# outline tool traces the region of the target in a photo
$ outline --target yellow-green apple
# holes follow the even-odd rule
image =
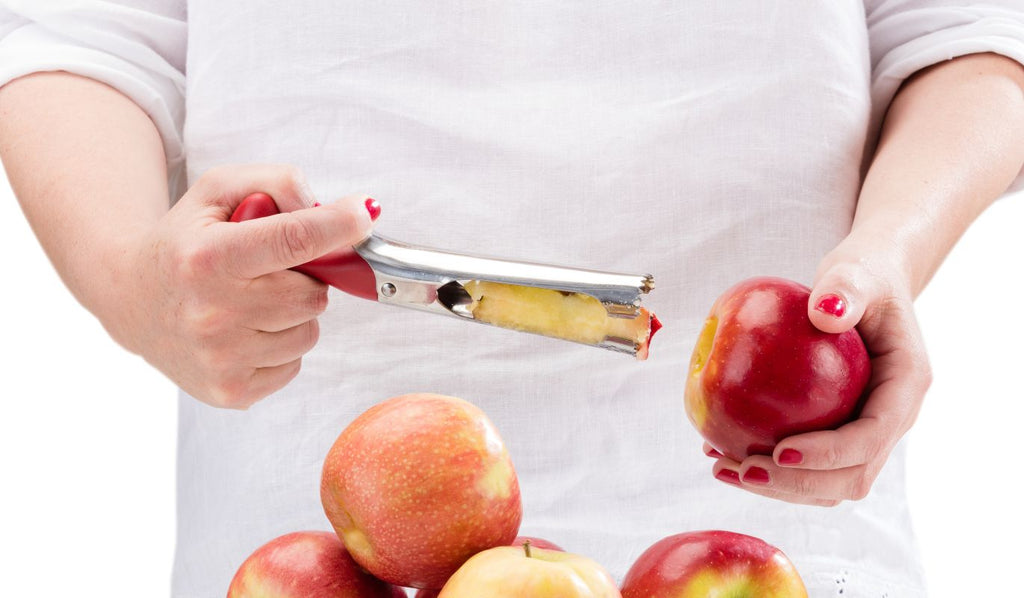
[[[642,554],[627,573],[621,589],[623,598],[696,598],[717,597],[740,598],[807,598],[807,591],[795,567],[782,551],[759,538],[727,531],[713,530],[689,532],[670,536],[655,543]]]
[[[287,534],[270,541],[257,549],[239,567],[229,587],[227,598],[404,598],[406,593],[402,589],[375,578],[361,568],[351,557],[338,537],[332,532],[306,531]]]
[[[556,550],[536,549],[525,546],[519,547],[508,546],[493,548],[476,554],[458,569],[440,591],[438,598],[622,598],[614,581],[603,567],[589,558]]]
[[[539,538],[527,536],[517,536],[511,546],[522,546],[528,542],[532,549],[543,549],[564,552],[562,548],[552,542]],[[420,589],[415,593],[415,598],[437,598],[440,592],[440,589]]]
[[[396,397],[377,404],[356,418],[339,436],[324,461],[321,483],[321,500],[328,519],[356,561],[375,576],[398,585],[417,588],[440,588],[454,571],[475,553],[496,546],[508,546],[515,538],[523,515],[519,486],[509,453],[492,422],[478,407],[458,398],[429,394],[412,394]]]
[[[742,281],[724,292],[714,303],[693,351],[685,391],[685,408],[691,422],[710,445],[733,460],[740,461],[751,454],[771,454],[778,441],[795,434],[838,427],[856,418],[871,370],[869,355],[856,328],[836,335],[816,329],[807,315],[810,289],[798,283],[779,278],[761,277]]]

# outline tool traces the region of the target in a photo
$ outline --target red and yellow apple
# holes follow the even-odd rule
[[[479,408],[458,398],[429,394],[409,394],[385,400],[360,415],[341,433],[325,459],[321,482],[321,500],[328,519],[354,559],[375,576],[397,585],[419,588],[438,588],[472,555],[494,546],[508,546],[515,538],[523,515],[518,482],[508,451],[493,424]]]
[[[664,538],[647,549],[632,566],[624,579],[621,591],[623,598],[704,598],[712,596],[735,598],[807,598],[807,591],[795,567],[782,551],[759,538],[727,531],[712,530],[683,533]]]
[[[511,546],[522,546],[529,542],[531,549],[543,549],[564,552],[562,548],[552,542],[539,538],[527,536],[517,536]],[[415,598],[437,598],[440,592],[440,589],[420,589],[415,593]]]
[[[332,532],[308,531],[287,534],[270,541],[253,552],[238,569],[229,587],[227,598],[405,598],[403,590],[373,577],[362,569],[351,557],[338,537]]]
[[[685,392],[685,406],[689,419],[711,446],[737,462],[752,454],[771,454],[777,443],[785,437],[806,432],[836,428],[856,418],[871,369],[868,353],[856,328],[839,334],[825,333],[814,326],[807,314],[810,288],[781,278],[759,277],[740,282],[723,293],[713,305],[692,354]]]
[[[561,551],[508,546],[487,549],[475,555],[459,568],[439,592],[440,598],[622,598],[614,581],[603,567],[589,558]]]

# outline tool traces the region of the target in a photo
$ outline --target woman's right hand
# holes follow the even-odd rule
[[[156,225],[133,237],[115,265],[122,283],[105,291],[108,295],[97,315],[113,338],[128,349],[142,356],[190,395],[212,406],[243,409],[286,385],[299,372],[302,356],[316,344],[319,334],[317,318],[327,307],[327,285],[290,269],[340,247],[351,246],[369,235],[373,224],[365,196],[349,196],[334,203],[313,208],[315,201],[298,168],[281,165],[218,166],[204,174]],[[249,193],[262,192],[273,197],[282,214],[239,223],[227,222],[236,207]]]

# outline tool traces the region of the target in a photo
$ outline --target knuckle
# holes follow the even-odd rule
[[[220,258],[219,252],[215,246],[203,243],[192,243],[177,249],[175,260],[179,268],[178,273],[181,278],[188,282],[193,282],[203,280],[211,273],[217,269]]]
[[[873,478],[865,472],[853,477],[849,493],[849,499],[857,501],[862,500],[868,496],[873,486]]]
[[[310,320],[305,327],[305,347],[307,351],[312,348],[318,343],[320,335],[320,329],[317,320]]]
[[[842,450],[836,444],[830,444],[821,451],[820,456],[822,466],[826,469],[834,469],[838,468],[842,465],[844,454]]]
[[[297,166],[290,164],[279,164],[281,181],[292,190],[303,190],[307,185],[305,176],[302,170]]]
[[[255,401],[248,386],[241,377],[225,377],[213,385],[210,392],[212,404],[218,407],[227,409],[242,410],[248,409]]]
[[[309,306],[312,313],[319,315],[325,313],[328,307],[329,299],[328,289],[327,285],[318,285],[317,289],[309,295]]]
[[[205,196],[218,195],[225,189],[226,180],[231,169],[228,165],[218,165],[210,168],[201,175],[193,186],[200,194]]]
[[[318,238],[316,231],[302,219],[287,214],[282,223],[281,231],[278,236],[277,257],[284,261],[302,261],[309,255],[310,248],[314,247]]]
[[[803,474],[795,477],[793,481],[793,490],[796,494],[807,497],[813,497],[817,495],[819,485],[814,474]]]
[[[925,356],[922,360],[919,366],[919,377],[922,388],[923,391],[927,391],[931,386],[934,380],[934,372],[929,360]]]

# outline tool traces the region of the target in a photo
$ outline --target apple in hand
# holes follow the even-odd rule
[[[403,590],[373,577],[356,564],[336,535],[331,532],[307,531],[287,534],[270,541],[253,552],[238,569],[229,587],[227,598],[405,598]]]
[[[818,330],[807,316],[810,288],[781,278],[759,277],[740,282],[723,293],[713,305],[692,354],[685,392],[685,407],[689,419],[711,446],[737,462],[753,454],[771,455],[776,443],[790,435],[837,428],[856,418],[871,370],[869,356],[859,333],[854,329],[836,335]]]
[[[462,399],[432,394],[409,394],[383,401],[360,415],[341,433],[325,459],[321,482],[321,499],[326,515],[354,559],[375,576],[397,585],[418,588],[440,588],[456,569],[477,552],[496,546],[508,546],[515,538],[523,515],[518,482],[508,451],[492,423],[480,409]]]
[[[703,598],[711,596],[720,596],[732,598],[807,598],[807,591],[795,567],[782,551],[758,538],[733,532],[713,530],[682,533],[662,539],[646,550],[631,567],[623,581],[622,598]]]
[[[552,542],[539,538],[527,536],[517,536],[511,546],[523,546],[527,541],[530,545],[531,549],[543,549],[564,552],[562,548]],[[440,592],[440,589],[420,589],[415,593],[415,598],[437,598]]]
[[[520,547],[507,546],[494,548],[476,554],[457,570],[440,591],[438,598],[622,598],[613,580],[604,568],[589,558],[556,550],[536,549],[525,545]]]

